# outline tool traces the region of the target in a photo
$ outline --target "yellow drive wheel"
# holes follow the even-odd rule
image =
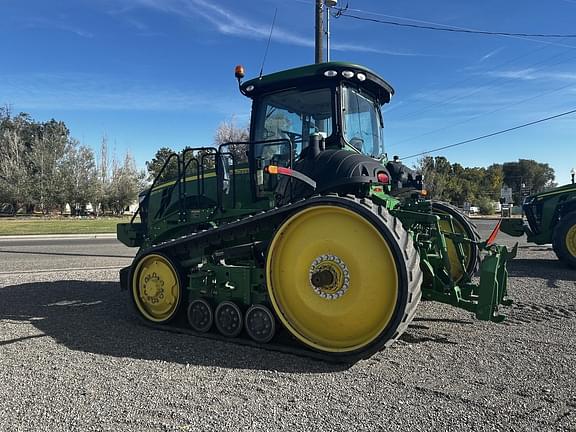
[[[170,321],[175,315],[180,305],[181,299],[181,285],[178,273],[175,267],[168,257],[158,254],[149,254],[140,258],[132,274],[131,285],[132,298],[137,309],[142,316],[147,320],[158,323],[164,323]]]
[[[267,259],[267,277],[268,293],[275,311],[281,321],[291,334],[309,347],[328,353],[346,353],[359,352],[378,345],[373,351],[382,347],[387,340],[397,336],[396,330],[402,318],[407,316],[405,309],[408,302],[408,281],[406,265],[415,266],[418,295],[414,295],[413,307],[418,301],[420,284],[417,254],[408,241],[410,249],[405,255],[411,259],[404,259],[397,242],[386,223],[395,223],[388,214],[384,220],[357,202],[352,202],[358,209],[329,205],[316,205],[305,208],[287,219],[276,232],[269,247]],[[369,218],[362,216],[361,211],[371,213]],[[402,236],[407,235],[402,229]]]
[[[553,248],[558,258],[571,267],[576,268],[576,210],[570,213],[562,215],[560,220],[553,233]]]
[[[568,231],[565,238],[566,242],[566,245],[567,249],[571,256],[576,258],[576,225],[573,225]]]
[[[464,256],[464,267],[462,266],[455,242],[447,237],[446,239],[447,247],[450,264],[450,272],[453,282],[458,283],[466,274],[470,277],[474,274],[478,267],[479,263],[479,251],[478,246],[468,243],[462,245]],[[452,216],[452,224],[447,220],[440,220],[440,228],[442,232],[461,234],[471,240],[475,241],[479,241],[479,235],[476,229],[457,208],[449,204],[441,202],[433,202],[432,207],[434,214],[448,215]]]

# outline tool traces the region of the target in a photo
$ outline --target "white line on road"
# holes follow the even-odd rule
[[[85,271],[108,270],[115,270],[113,269],[119,270],[123,268],[123,266],[109,266],[105,267],[97,267],[85,268],[87,267],[79,268],[67,268],[51,269],[29,270],[25,270],[6,272],[0,272],[0,276],[7,275],[29,274],[36,273],[50,273],[68,271]]]

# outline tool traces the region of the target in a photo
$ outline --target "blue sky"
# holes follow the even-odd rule
[[[271,0],[249,1],[217,0],[0,0],[0,105],[9,104],[14,112],[28,112],[37,120],[63,119],[78,140],[97,149],[104,134],[120,156],[128,149],[142,168],[160,146],[169,146],[177,150],[187,145],[197,146],[210,145],[218,123],[233,118],[240,125],[247,123],[251,104],[238,91],[232,71],[239,62],[247,68],[247,78],[258,75],[275,9],[279,10],[264,73],[313,62],[313,0]],[[387,149],[390,155],[405,156],[535,120],[576,108],[576,38],[546,39],[456,34],[394,27],[342,17],[332,20],[332,59],[363,64],[377,71],[396,88],[396,95],[385,111]],[[348,0],[350,13],[373,18],[507,32],[576,34],[576,0],[487,0],[480,2],[414,0],[399,2]],[[481,166],[524,158],[550,163],[556,171],[558,183],[568,183],[570,169],[576,166],[576,114],[477,143],[442,151],[443,155],[466,166]]]

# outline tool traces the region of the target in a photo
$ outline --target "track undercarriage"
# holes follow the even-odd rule
[[[122,287],[128,290],[132,288],[131,297],[136,308],[149,307],[139,311],[145,318],[147,325],[163,330],[180,332],[326,360],[350,362],[365,358],[393,343],[406,329],[413,317],[420,299],[440,301],[471,311],[481,320],[501,321],[505,318],[498,311],[499,304],[506,304],[506,275],[505,262],[513,256],[501,246],[485,246],[487,253],[480,268],[480,285],[474,285],[465,274],[461,274],[459,284],[452,283],[440,284],[437,279],[451,280],[449,271],[433,275],[420,268],[435,269],[434,258],[451,261],[446,257],[433,257],[429,252],[431,245],[421,240],[419,253],[413,245],[413,240],[400,221],[405,218],[408,226],[426,222],[421,213],[413,213],[411,219],[396,212],[394,218],[385,208],[365,199],[358,199],[352,196],[342,197],[335,194],[330,196],[319,196],[259,213],[249,217],[173,239],[141,250],[131,266],[121,272]],[[270,252],[270,238],[290,217],[315,209],[322,209],[329,206],[365,213],[373,220],[394,226],[390,231],[394,237],[402,239],[396,253],[404,264],[401,274],[406,278],[404,299],[397,299],[385,323],[392,331],[386,332],[376,322],[378,338],[356,350],[332,351],[326,352],[325,346],[314,347],[315,338],[321,338],[324,325],[316,313],[313,321],[318,321],[319,333],[300,340],[284,327],[289,324],[277,315],[267,288],[267,257]],[[346,266],[341,274],[349,274],[348,286],[335,284],[337,277],[314,284],[310,271],[304,288],[312,291],[327,303],[336,300],[339,292],[354,288],[354,275]],[[366,328],[358,329],[357,323],[364,320],[368,304],[358,308],[353,316],[345,316],[341,319],[362,334],[346,334],[346,342],[365,334]],[[179,284],[184,294],[165,301],[159,300],[160,309],[156,310],[152,298],[168,291],[166,286],[172,284],[172,290]],[[346,265],[346,260],[332,252],[317,256],[326,266],[328,273],[317,272],[318,279],[332,272],[330,266],[336,259]],[[155,278],[166,287],[150,292],[146,287],[134,293],[134,278],[142,279],[142,285]],[[164,315],[163,308],[173,309],[173,316],[168,322],[154,323],[154,314]],[[175,266],[176,277],[172,280],[168,272],[156,271],[158,266]],[[365,267],[382,266],[382,255],[378,255]],[[468,244],[469,240],[454,234],[463,244]],[[137,302],[139,296],[149,296],[148,301]],[[296,270],[288,264],[285,270],[290,273]],[[434,215],[432,224],[439,222]]]

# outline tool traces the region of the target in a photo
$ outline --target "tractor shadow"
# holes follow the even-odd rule
[[[287,372],[329,373],[348,369],[352,364],[332,364],[308,358],[182,334],[167,332],[143,326],[128,300],[128,294],[121,291],[117,282],[57,281],[55,282],[29,283],[1,288],[0,319],[12,323],[31,324],[44,334],[0,341],[0,347],[14,343],[25,343],[29,339],[48,336],[69,349],[120,358],[125,357],[144,360],[159,360],[172,363]]]
[[[523,278],[525,277],[542,279],[546,281],[549,288],[554,288],[558,287],[557,281],[576,281],[576,270],[568,267],[559,260],[555,259],[516,258],[515,258],[507,264],[509,275],[510,277]]]

